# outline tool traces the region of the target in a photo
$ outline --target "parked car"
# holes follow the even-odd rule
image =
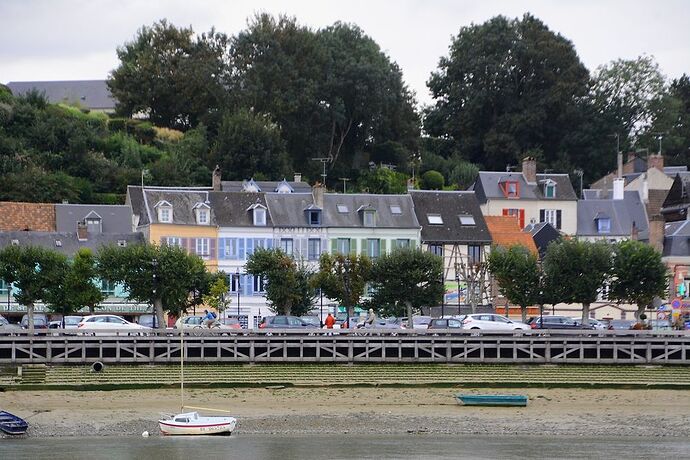
[[[668,330],[672,329],[671,321],[667,319],[663,320],[657,320],[651,319],[653,320],[649,320],[649,324],[652,329],[655,330]]]
[[[295,316],[277,315],[278,316],[264,317],[259,325],[259,329],[300,329],[315,328],[315,326],[306,322],[300,318]]]
[[[143,314],[145,315],[140,315],[137,320],[137,323],[140,325],[151,328],[156,328],[158,327],[158,323],[157,318],[155,314]]]
[[[13,335],[21,333],[22,329],[20,325],[10,323],[6,318],[0,316],[0,335]]]
[[[64,329],[76,329],[79,323],[83,317],[81,316],[64,316]],[[49,328],[59,329],[63,327],[63,320],[57,320],[49,322]]]
[[[34,324],[34,329],[48,329],[48,322],[47,318],[45,314],[33,314]],[[28,329],[28,314],[23,315],[20,325],[24,329]]]
[[[543,328],[541,322],[541,317],[533,317],[528,320],[527,323],[532,329],[594,329],[592,325],[586,326],[582,325],[581,323],[569,317],[553,315],[546,316],[543,316]]]
[[[153,332],[151,328],[130,322],[119,316],[113,315],[91,315],[83,318],[78,325],[78,331],[82,333],[92,334],[96,335],[96,333],[103,334],[113,334],[121,332],[125,332],[131,334],[140,334],[144,335]]]
[[[440,318],[438,319],[432,319],[428,325],[427,329],[461,329],[463,326],[461,319],[451,318]]]
[[[389,318],[383,318],[377,319],[371,324],[363,323],[356,326],[360,328],[385,329],[405,329],[404,318],[398,318],[393,317]]]
[[[602,321],[596,319],[590,318],[588,321],[592,328],[598,330],[604,330],[608,328],[607,324]],[[581,323],[581,318],[571,318],[577,323]]]
[[[468,314],[462,320],[463,328],[469,329],[492,330],[527,330],[531,329],[528,324],[511,320],[505,316],[494,314]]]
[[[432,321],[432,317],[428,316],[413,316],[413,329],[428,329]]]
[[[235,330],[240,329],[242,329],[242,326],[238,318],[224,318],[217,320],[221,323],[221,328],[227,328]]]
[[[629,330],[637,323],[633,320],[610,320],[608,324],[608,330]]]
[[[314,326],[315,327],[321,327],[321,321],[319,317],[311,315],[306,315],[308,316],[301,316],[300,318],[305,322]]]

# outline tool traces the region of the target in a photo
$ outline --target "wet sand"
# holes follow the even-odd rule
[[[503,389],[403,388],[286,388],[278,389],[255,388],[209,389],[185,390],[185,405],[227,410],[238,419],[237,433],[256,434],[385,434],[419,433],[521,435],[648,436],[685,436],[685,429],[690,423],[690,393],[686,391],[661,390],[589,389]],[[29,437],[104,435],[138,435],[145,431],[158,435],[157,419],[180,411],[180,390],[163,389],[156,390],[79,391],[11,391],[0,394],[0,407],[26,418],[31,425]],[[483,393],[528,394],[529,402],[526,408],[490,408],[464,407],[456,403],[455,393]]]

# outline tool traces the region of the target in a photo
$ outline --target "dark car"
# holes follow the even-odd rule
[[[21,333],[23,329],[19,325],[10,323],[6,318],[0,316],[0,335],[13,335]]]
[[[47,318],[45,314],[33,314],[34,324],[34,329],[48,329],[48,322]],[[29,321],[28,315],[25,314],[22,318],[20,325],[24,329],[28,329],[28,319]]]
[[[156,315],[152,314],[143,314],[142,316],[141,314],[137,320],[137,323],[143,326],[155,329],[158,325],[158,323]]]
[[[432,319],[428,326],[428,329],[461,329],[463,325],[461,320],[453,318],[445,318],[441,319]]]
[[[569,317],[563,316],[547,315],[549,316],[543,316],[543,326],[541,323],[541,317],[531,317],[527,322],[532,329],[594,329],[593,325],[584,325]]]
[[[300,318],[295,316],[277,315],[279,316],[264,317],[259,326],[260,329],[300,329],[313,328],[318,327],[304,321]]]
[[[630,330],[635,324],[635,320],[610,320],[608,324],[608,330]]]

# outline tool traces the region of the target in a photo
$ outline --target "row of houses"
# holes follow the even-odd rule
[[[322,252],[364,254],[374,259],[399,247],[419,247],[443,257],[446,294],[441,308],[448,312],[472,302],[481,305],[505,303],[484,278],[472,284],[473,271],[495,245],[523,244],[542,256],[551,240],[564,236],[615,241],[630,238],[646,241],[662,249],[672,275],[669,299],[690,282],[688,244],[690,227],[687,223],[687,170],[675,172],[674,180],[659,168],[659,161],[644,173],[627,179],[621,172],[611,181],[611,188],[585,189],[579,201],[567,174],[537,174],[535,159],[525,158],[520,172],[480,172],[471,191],[411,191],[403,195],[354,194],[330,193],[318,183],[312,187],[296,175],[292,181],[222,181],[220,169],[214,170],[211,187],[182,187],[128,186],[125,206],[55,204],[0,203],[0,248],[9,245],[42,245],[70,255],[80,247],[97,248],[104,244],[131,245],[146,242],[178,246],[202,258],[210,270],[228,274],[233,313],[247,317],[250,324],[268,313],[265,298],[265,280],[245,273],[244,264],[257,248],[279,248],[315,270]],[[102,310],[133,316],[146,312],[149,307],[128,301],[122,288],[102,282],[102,291],[108,295]],[[593,309],[597,317],[625,318],[634,308],[609,304],[604,296]],[[24,309],[13,300],[11,287],[0,281],[1,312],[18,316]],[[666,177],[666,198],[652,202],[660,176]],[[684,218],[667,224],[662,215]],[[560,306],[561,311],[576,313],[576,307]],[[327,311],[337,307],[324,298]]]

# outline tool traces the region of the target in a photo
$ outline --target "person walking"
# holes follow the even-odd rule
[[[333,329],[333,327],[335,323],[335,319],[332,315],[330,312],[325,320],[325,324],[327,329]]]

